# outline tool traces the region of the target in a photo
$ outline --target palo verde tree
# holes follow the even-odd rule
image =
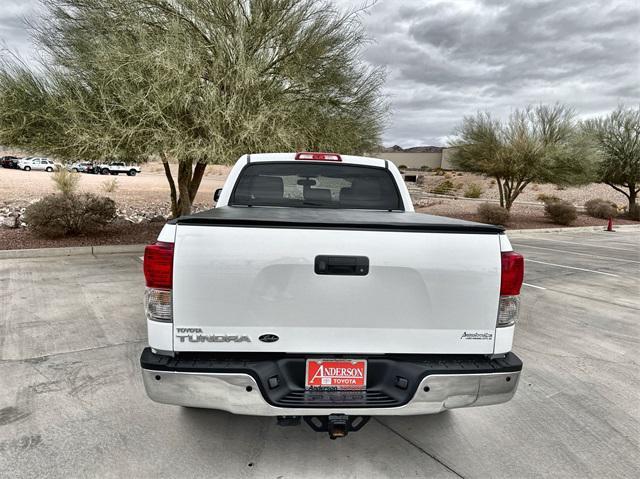
[[[475,116],[465,117],[461,125],[455,132],[457,138],[449,145],[455,148],[452,160],[454,166],[463,170],[481,173],[496,179],[502,206],[510,210],[517,197],[531,182],[550,183],[563,185],[587,183],[592,176],[588,151],[582,145],[572,110],[563,105],[557,104],[552,106],[543,105],[515,110],[506,121],[495,119],[489,113],[481,112]]]
[[[309,149],[334,150],[346,153],[364,151],[377,143],[387,107],[379,92],[384,79],[383,71],[365,66],[359,58],[361,48],[366,41],[357,11],[341,13],[330,2],[309,0],[41,0],[48,13],[35,27],[35,40],[43,53],[44,62],[37,71],[6,58],[0,71],[0,143],[67,158],[115,158],[144,160],[155,156],[163,161],[171,193],[172,212],[176,216],[189,213],[208,163],[228,164],[244,153]],[[177,162],[177,177],[170,166]]]
[[[592,141],[594,151],[596,155],[597,173],[598,180],[608,185],[626,196],[628,200],[628,206],[630,213],[636,206],[637,197],[640,190],[640,107],[633,109],[620,106],[609,115],[603,118],[590,119],[584,122],[584,129],[586,134]]]

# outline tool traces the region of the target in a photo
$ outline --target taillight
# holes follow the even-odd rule
[[[172,280],[173,258],[174,247],[173,243],[157,242],[155,244],[146,246],[144,256],[144,272],[147,287],[151,288],[168,289],[172,289]]]
[[[524,275],[524,260],[523,255],[513,252],[503,252],[501,255],[501,277],[500,296],[497,321],[497,327],[503,327],[514,325],[519,313],[519,297]]]
[[[501,257],[501,261],[502,265],[501,270],[501,282],[500,295],[519,295],[523,281],[524,273],[524,260],[523,256],[515,252],[511,251],[512,252],[502,252]]]
[[[173,320],[172,311],[172,291],[173,257],[174,247],[173,243],[157,242],[155,244],[147,246],[145,249],[143,268],[147,287],[145,291],[144,300],[145,313],[148,320],[170,322]]]
[[[334,153],[312,152],[300,152],[296,154],[295,159],[298,160],[326,161],[341,162],[342,160],[340,155]]]

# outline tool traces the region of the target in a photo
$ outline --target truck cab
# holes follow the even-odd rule
[[[300,153],[243,155],[231,171],[213,209],[170,221],[162,230],[156,243],[146,248],[144,262],[146,283],[145,308],[150,344],[140,357],[144,382],[149,398],[163,403],[193,407],[219,409],[239,414],[274,416],[284,425],[304,419],[314,430],[328,431],[332,439],[361,428],[370,416],[431,414],[455,408],[507,402],[515,394],[523,362],[511,351],[524,269],[522,256],[514,252],[501,227],[416,213],[399,170],[390,162],[381,159],[325,153]]]

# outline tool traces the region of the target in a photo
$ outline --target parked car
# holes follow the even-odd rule
[[[89,162],[77,162],[67,166],[68,171],[89,173],[93,172],[93,163]]]
[[[90,174],[99,174],[98,164],[97,163],[89,162],[82,162],[83,167],[84,169],[82,172]]]
[[[18,168],[26,171],[37,170],[52,172],[60,167],[54,161],[47,158],[35,157],[28,157],[18,161]]]
[[[1,166],[4,168],[18,169],[18,160],[21,159],[15,156],[9,155],[8,156],[4,156],[0,158]]]
[[[146,247],[144,258],[146,288],[144,299],[149,345],[141,355],[142,376],[148,397],[160,403],[222,410],[238,414],[277,417],[280,425],[293,425],[304,419],[315,431],[325,431],[334,439],[361,428],[371,416],[432,414],[455,408],[508,402],[516,391],[523,362],[511,351],[524,269],[524,258],[514,251],[502,227],[413,212],[412,200],[399,170],[391,162],[381,159],[323,153],[246,154],[234,165],[222,189],[215,192],[216,208],[176,219],[163,226],[156,243]]]
[[[117,175],[121,173],[125,173],[129,176],[134,176],[139,173],[141,173],[140,167],[133,165],[127,165],[123,162],[113,162],[106,164],[101,164],[96,167],[101,174],[105,175],[109,174],[113,175]]]

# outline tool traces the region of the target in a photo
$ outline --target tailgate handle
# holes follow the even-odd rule
[[[360,256],[345,256],[323,255],[318,255],[315,259],[315,273],[319,275],[341,275],[364,276],[368,274],[369,270],[369,261],[368,257]]]

